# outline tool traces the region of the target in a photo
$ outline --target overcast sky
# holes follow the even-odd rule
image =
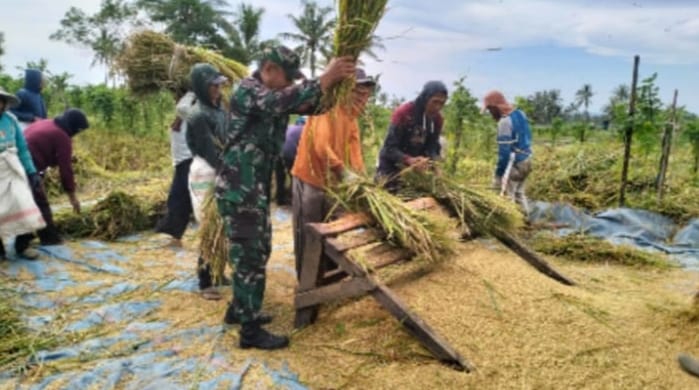
[[[388,38],[381,62],[367,61],[366,69],[369,74],[381,74],[382,85],[388,93],[412,99],[427,80],[440,79],[449,85],[460,76],[467,76],[466,84],[477,97],[492,89],[501,89],[507,96],[526,95],[542,89],[560,89],[567,105],[583,83],[590,83],[595,93],[592,103],[594,112],[606,103],[612,88],[621,83],[630,83],[633,54],[641,55],[641,77],[657,72],[662,100],[669,102],[674,88],[678,88],[680,104],[699,114],[699,0],[598,0],[443,0],[437,1],[389,0],[389,9],[377,33]],[[3,10],[3,21],[0,28],[5,34],[5,55],[0,59],[6,70],[15,71],[15,67],[43,57],[49,60],[49,70],[74,74],[72,81],[78,84],[103,81],[104,69],[91,66],[91,51],[48,40],[48,36],[59,27],[59,21],[70,6],[76,6],[90,13],[99,9],[99,0],[0,0]],[[279,32],[293,30],[286,14],[299,12],[299,3],[292,0],[256,0],[250,2],[265,9],[261,31],[262,38],[276,37]],[[320,0],[321,4],[333,6],[332,1]],[[233,8],[237,0],[229,0]],[[487,48],[502,48],[496,52]]]

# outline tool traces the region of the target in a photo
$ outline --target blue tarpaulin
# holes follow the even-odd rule
[[[556,226],[558,235],[566,235],[574,233],[584,234],[605,239],[614,244],[621,244],[634,246],[641,249],[666,253],[685,267],[693,269],[699,269],[699,218],[694,219],[684,226],[678,226],[670,219],[662,215],[644,210],[625,208],[619,208],[607,210],[592,214],[563,203],[534,202],[530,216],[530,221],[534,223],[550,224]]]

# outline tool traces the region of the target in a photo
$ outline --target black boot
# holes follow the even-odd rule
[[[204,290],[208,288],[213,286],[210,265],[207,263],[205,263],[203,258],[199,257],[197,264],[197,272],[199,283],[199,289]]]
[[[1,239],[0,240],[0,260],[7,260],[7,258],[5,250],[4,245]]]
[[[38,235],[40,240],[40,244],[44,246],[60,245],[63,244],[63,240],[59,233],[57,229],[54,225],[47,225],[45,228],[38,231]]]
[[[285,348],[289,345],[289,341],[288,337],[275,335],[262,328],[259,323],[254,321],[252,322],[243,324],[240,333],[240,348],[246,349],[249,348],[255,348],[265,350],[272,350]]]
[[[224,318],[224,323],[227,325],[231,325],[240,324],[240,320],[235,313],[235,307],[234,303],[230,303],[226,311]],[[271,323],[273,320],[273,316],[263,312],[259,312],[255,321],[260,325],[265,325]]]

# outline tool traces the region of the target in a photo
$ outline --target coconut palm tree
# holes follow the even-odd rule
[[[298,43],[299,45],[296,49],[302,57],[303,62],[309,66],[311,73],[311,77],[315,77],[316,66],[318,61],[318,55],[321,54],[323,49],[329,47],[331,44],[335,20],[331,14],[333,10],[331,7],[320,7],[316,2],[309,0],[302,0],[301,3],[303,8],[302,13],[298,16],[289,14],[288,17],[293,23],[297,31],[295,32],[288,32],[279,34],[281,38]]]
[[[231,52],[231,57],[240,62],[249,65],[263,49],[276,43],[276,40],[268,40],[260,41],[259,36],[261,19],[265,11],[262,7],[257,8],[250,4],[240,3],[235,13],[233,22],[234,30],[229,34],[233,45]]]
[[[585,130],[588,126],[588,124],[590,119],[589,114],[589,106],[591,99],[594,94],[592,88],[590,84],[584,84],[576,93],[576,100],[578,104],[584,107],[585,120],[586,122],[582,128],[581,126],[580,138],[580,142],[585,142]]]

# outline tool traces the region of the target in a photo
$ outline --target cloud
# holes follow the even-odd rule
[[[600,91],[607,90],[627,78],[626,73],[600,77],[600,70],[621,60],[628,62],[632,55],[640,53],[645,72],[654,64],[659,68],[673,70],[660,75],[663,80],[692,72],[687,69],[699,63],[699,1],[644,0],[608,0],[604,1],[572,0],[561,1],[547,0],[445,0],[428,2],[413,0],[389,0],[389,9],[377,33],[385,38],[386,51],[379,52],[382,62],[366,59],[365,69],[372,74],[381,73],[382,87],[389,93],[412,99],[426,80],[439,79],[449,82],[467,74],[469,87],[477,94],[506,83],[511,93],[528,94],[535,90],[552,87],[561,88],[566,96],[572,96],[576,84],[583,80],[563,80],[560,74],[572,70],[560,67],[571,53],[584,52],[590,54],[590,80]],[[98,0],[35,0],[13,4],[11,17],[5,18],[0,29],[6,33],[6,55],[1,59],[7,70],[42,57],[47,58],[51,69],[58,72],[66,71],[75,74],[74,82],[102,82],[104,75],[103,67],[89,67],[92,55],[89,51],[49,40],[48,36],[59,27],[59,21],[71,5],[92,13],[100,6]],[[261,31],[262,38],[276,38],[280,32],[292,31],[293,27],[286,15],[300,13],[299,1],[294,0],[256,0],[253,5],[265,8]],[[549,56],[549,65],[542,61],[536,63],[537,68],[527,67],[528,58],[512,54],[531,51],[531,56]],[[319,0],[320,5],[335,7],[332,0]],[[487,48],[502,48],[502,52],[488,53]],[[692,88],[688,81],[686,97]],[[238,0],[229,0],[234,7]],[[546,47],[546,53],[536,49]],[[493,58],[502,62],[495,65]]]
[[[392,19],[399,24],[431,27],[431,37],[433,41],[454,43],[454,51],[495,47],[511,48],[533,46],[546,42],[561,46],[582,48],[589,53],[608,56],[628,56],[641,53],[646,61],[664,64],[699,64],[699,2],[620,2],[558,1],[546,0],[518,1],[491,1],[477,0],[471,1],[447,0],[439,3],[439,10],[430,10],[425,3],[402,2],[395,9],[395,15],[389,14],[386,19]]]

